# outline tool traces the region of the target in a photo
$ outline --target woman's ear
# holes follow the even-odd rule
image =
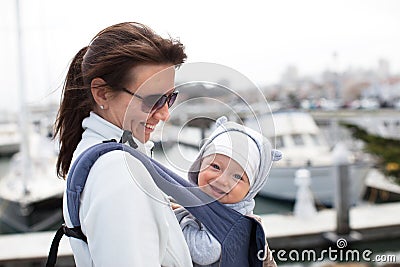
[[[108,92],[107,83],[101,78],[94,78],[91,82],[91,92],[94,99],[96,103],[101,109],[105,109],[108,107],[107,103],[107,99],[109,96]]]

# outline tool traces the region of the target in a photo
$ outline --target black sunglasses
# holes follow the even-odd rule
[[[179,92],[175,91],[168,95],[151,95],[145,96],[143,97],[132,92],[125,88],[122,88],[123,91],[142,100],[142,111],[148,113],[160,109],[167,103],[169,109],[172,105],[173,105],[176,99]]]

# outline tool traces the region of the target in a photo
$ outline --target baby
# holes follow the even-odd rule
[[[252,215],[255,204],[254,197],[265,184],[272,162],[281,159],[282,153],[272,149],[269,141],[259,133],[245,126],[232,122],[228,122],[225,116],[217,120],[217,127],[201,148],[198,157],[189,170],[189,180],[195,183],[206,193],[222,203],[244,215],[252,216],[258,219],[259,217]],[[181,206],[174,210],[183,232],[191,254],[194,266],[218,266],[221,253],[221,247],[219,243],[197,219]],[[268,255],[269,265],[275,265],[272,255]]]

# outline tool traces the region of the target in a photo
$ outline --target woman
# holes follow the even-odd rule
[[[170,39],[164,39],[144,25],[137,23],[122,23],[108,27],[97,34],[89,45],[80,50],[72,61],[64,85],[63,96],[54,130],[60,139],[60,152],[57,164],[58,175],[65,179],[72,162],[86,149],[103,141],[114,139],[118,141],[122,139],[149,156],[152,144],[148,139],[159,121],[166,121],[170,115],[168,109],[173,103],[177,94],[174,90],[174,81],[175,67],[184,62],[186,58],[183,46],[180,42]],[[91,169],[81,198],[80,215],[82,231],[88,239],[88,244],[80,240],[69,238],[77,266],[191,266],[190,254],[177,221],[167,199],[154,182],[142,163],[124,151],[113,151],[99,158]],[[65,200],[63,210],[67,226],[72,227]]]

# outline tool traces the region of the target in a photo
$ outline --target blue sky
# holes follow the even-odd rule
[[[301,75],[314,75],[328,68],[335,68],[340,71],[349,68],[376,68],[379,59],[384,58],[390,62],[392,72],[400,73],[400,0],[348,0],[256,1],[197,1],[189,4],[189,1],[136,1],[116,0],[112,1],[78,0],[61,1],[51,0],[20,0],[24,47],[25,85],[28,103],[44,103],[59,99],[63,79],[70,60],[79,49],[88,44],[91,38],[100,30],[108,25],[124,21],[138,21],[148,25],[161,34],[177,37],[185,44],[189,62],[205,61],[226,65],[239,71],[259,85],[265,85],[277,82],[288,64],[297,66]],[[16,110],[18,106],[17,95],[17,80],[16,59],[15,0],[1,0],[0,5],[0,29],[2,37],[0,44],[1,95],[0,110],[5,109]],[[334,52],[338,54],[337,61],[332,60]]]

